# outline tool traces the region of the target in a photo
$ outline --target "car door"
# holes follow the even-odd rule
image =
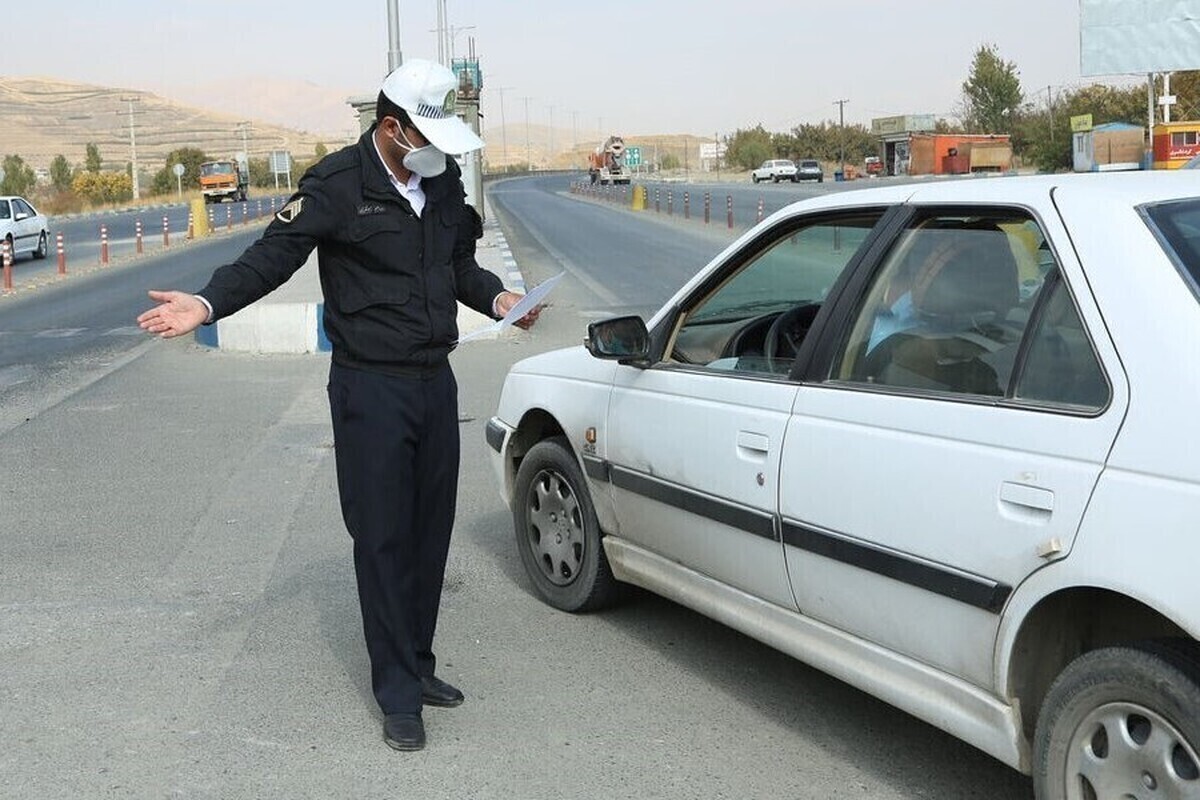
[[[12,238],[13,242],[14,251],[11,255],[15,255],[16,237],[18,232],[15,221],[13,217],[13,211],[10,200],[4,199],[0,199],[0,238]]]
[[[783,561],[776,516],[779,462],[797,385],[787,377],[803,332],[882,214],[872,211],[810,221],[787,220],[768,230],[735,255],[687,300],[671,324],[665,358],[647,370],[623,365],[616,372],[607,421],[610,478],[615,511],[623,538],[693,570],[782,606],[795,608]]]
[[[13,217],[15,221],[14,234],[14,249],[18,252],[32,252],[36,247],[40,231],[38,227],[35,210],[21,198],[15,198],[12,202]]]
[[[781,465],[780,513],[787,564],[801,613],[985,687],[993,685],[993,646],[1000,614],[1012,589],[1041,565],[1066,556],[1125,410],[1125,389],[1110,342],[1094,334],[1104,331],[1058,217],[1037,218],[1020,209],[932,209],[915,214],[890,248],[859,298],[848,298],[843,334],[798,392]]]

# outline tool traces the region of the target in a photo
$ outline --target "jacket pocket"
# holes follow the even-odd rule
[[[394,279],[372,287],[350,286],[343,289],[338,305],[343,312],[349,314],[357,313],[372,306],[405,305],[411,297],[411,290],[408,286],[395,285]]]
[[[357,243],[363,242],[377,235],[384,234],[395,236],[400,236],[404,234],[406,225],[401,212],[397,211],[383,214],[374,214],[355,218],[350,224],[346,234],[349,241]]]

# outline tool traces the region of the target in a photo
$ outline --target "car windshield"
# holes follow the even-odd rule
[[[201,176],[224,175],[230,175],[234,173],[234,168],[232,163],[228,162],[222,162],[218,163],[209,163],[201,165]]]
[[[1158,235],[1160,244],[1188,279],[1192,289],[1200,298],[1200,199],[1190,199],[1146,206],[1143,211]]]
[[[800,166],[807,168],[813,168],[819,166],[818,162],[810,160],[800,162]]]

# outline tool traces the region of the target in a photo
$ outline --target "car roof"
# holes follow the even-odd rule
[[[1200,177],[1175,170],[1097,173],[1073,173],[1027,176],[1002,176],[922,181],[882,187],[865,188],[827,194],[794,203],[784,210],[788,213],[807,212],[821,209],[906,203],[973,204],[978,203],[1024,205],[1043,200],[1051,193],[1061,196],[1102,192],[1117,201],[1132,206],[1149,202],[1200,196]]]

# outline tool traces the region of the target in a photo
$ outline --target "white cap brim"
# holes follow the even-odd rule
[[[457,116],[450,116],[440,119],[425,118],[409,111],[409,116],[412,122],[426,140],[442,152],[452,155],[459,155],[484,148],[484,141],[477,135]]]

